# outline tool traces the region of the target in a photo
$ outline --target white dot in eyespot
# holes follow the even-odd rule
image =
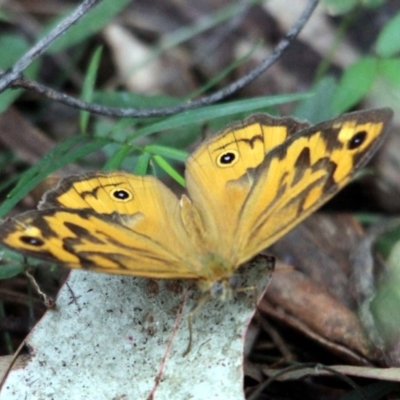
[[[117,189],[113,189],[110,193],[110,195],[114,200],[124,202],[132,199],[133,197],[133,195],[128,190],[124,189],[120,189],[116,188]]]
[[[237,162],[239,158],[239,154],[237,150],[226,150],[218,156],[217,161],[217,165],[223,168],[225,167],[229,167],[233,165]]]

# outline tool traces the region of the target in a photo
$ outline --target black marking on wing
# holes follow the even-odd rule
[[[292,187],[296,185],[299,181],[301,181],[305,173],[310,167],[311,166],[310,151],[309,147],[305,147],[301,152],[296,160],[294,164],[294,176],[292,181],[291,184]]]
[[[19,240],[24,244],[25,244],[36,247],[41,247],[43,246],[45,242],[42,239],[26,235],[23,235],[19,237]]]
[[[319,160],[313,165],[311,167],[313,173],[315,173],[319,170],[323,170],[326,174],[308,184],[301,192],[297,194],[295,198],[290,198],[286,203],[279,206],[280,211],[290,207],[301,199],[297,207],[297,210],[292,219],[288,220],[286,224],[280,228],[282,230],[300,215],[304,215],[304,212],[314,208],[320,203],[325,201],[327,196],[329,198],[331,194],[338,190],[338,186],[333,178],[337,165],[327,157]],[[249,237],[248,242],[256,239],[259,235],[260,230],[268,223],[268,218],[277,202],[281,199],[286,190],[286,186],[285,184],[281,186],[276,197],[260,215],[255,226],[254,226],[251,234]],[[321,186],[323,183],[324,188],[323,191],[326,195],[321,201],[317,201],[305,211],[304,205],[310,192],[315,188]]]
[[[119,248],[123,248],[129,250],[129,259],[126,254],[121,254],[117,252],[111,253],[109,247],[102,252],[97,249],[96,251],[79,251],[79,254],[75,252],[74,247],[78,244],[82,242],[79,238],[72,238],[64,240],[63,249],[68,252],[79,258],[81,264],[83,268],[101,270],[103,266],[97,262],[102,259],[108,260],[116,264],[116,268],[121,270],[130,271],[127,258],[128,258],[130,263],[135,266],[135,271],[139,270],[138,265],[135,265],[136,259],[141,257],[150,260],[161,262],[168,265],[169,262],[164,258],[155,256],[154,254],[137,247],[131,246],[126,246],[118,241],[107,235],[104,239],[104,244],[111,244]],[[168,270],[166,270],[164,274],[168,275]],[[101,232],[101,233],[104,238],[104,232]],[[96,242],[101,244],[101,241]],[[85,236],[85,243],[87,238]]]
[[[324,184],[324,191],[331,193],[338,188],[333,179],[333,175],[337,167],[336,163],[332,162],[329,157],[325,157],[321,158],[311,165],[310,156],[310,150],[306,147],[299,155],[292,168],[286,165],[287,170],[283,172],[278,185],[278,190],[272,201],[267,205],[260,214],[249,238],[249,241],[258,235],[263,226],[268,223],[268,219],[279,203],[279,210],[283,210],[296,202],[299,202],[297,213],[293,215],[295,219],[304,209],[304,203],[307,199],[308,194],[316,187],[320,187]],[[300,172],[296,171],[293,180],[299,182],[302,176],[306,171],[314,174],[322,170],[323,174],[320,178],[313,180],[300,192],[298,192],[294,198],[287,196],[287,191],[292,189],[297,190],[294,184],[287,182],[287,177],[291,175],[291,172],[295,165],[299,166]],[[267,153],[265,159],[259,166],[254,169],[255,181],[259,180],[263,175],[262,173],[267,170],[274,159],[281,160],[285,158],[289,147],[286,142]],[[247,205],[245,201],[241,209],[241,215]],[[288,200],[282,203],[282,196],[286,196]],[[252,191],[250,191],[248,198],[251,197]],[[288,224],[292,223],[291,219]],[[290,188],[287,187],[290,183]]]
[[[337,191],[339,188],[339,183],[334,180],[333,176],[336,170],[337,166],[335,162],[328,158],[322,158],[315,164],[315,168],[321,169],[325,171],[326,171],[327,175],[325,178],[325,182],[322,192],[328,194],[328,195],[332,192]],[[319,165],[321,162],[321,166]]]
[[[40,226],[40,230],[43,237],[46,239],[54,237],[59,237],[57,231],[53,230],[48,222],[44,217],[40,215],[36,216],[40,219],[40,223],[34,225]]]
[[[287,183],[285,182],[290,172],[286,171],[282,175],[278,186],[278,190],[274,197],[273,201],[268,205],[268,209],[273,207],[281,198],[287,189]],[[236,182],[240,182],[240,180],[244,179],[247,181],[249,178],[252,182],[257,180],[260,170],[260,166],[252,168],[248,168],[243,176],[234,181]],[[274,157],[280,159],[280,152],[276,154],[267,153],[266,158],[269,158],[268,161],[270,163]],[[240,208],[239,215],[243,215],[244,210],[247,205],[245,200]],[[247,197],[248,199],[256,186],[257,185],[253,185]],[[264,163],[266,159],[264,159]]]
[[[80,193],[81,197],[84,199],[89,196],[89,197],[91,196],[97,199],[98,197],[97,192],[102,189],[104,189],[110,187],[117,187],[122,184],[124,183],[122,182],[118,182],[116,183],[114,182],[109,184],[98,186],[92,190],[90,191],[84,191]]]
[[[43,236],[44,237],[46,238],[57,237],[59,236],[57,232],[51,228],[50,224],[43,218],[41,218],[42,220],[42,225],[40,225],[40,229]]]
[[[97,244],[103,243],[105,242],[101,240],[95,235],[93,235],[91,231],[83,227],[73,223],[69,222],[64,222],[64,225],[77,237],[75,238],[66,238],[65,241],[70,240],[75,240],[80,241],[80,238],[84,238],[86,242],[87,241]]]
[[[227,143],[222,146],[219,147],[214,150],[215,151],[223,150],[224,149],[229,148],[230,145],[237,143],[243,142],[248,144],[251,149],[255,148],[254,147],[254,143],[259,140],[260,141],[263,143],[264,139],[262,134],[258,135],[253,136],[251,139],[246,139],[244,138],[232,140],[232,141]]]
[[[103,266],[96,263],[102,258],[107,259],[115,263],[118,269],[125,270],[130,270],[129,266],[127,266],[128,258],[131,264],[135,264],[137,258],[144,258],[164,263],[165,264],[172,264],[163,257],[158,257],[153,253],[131,244],[126,245],[108,234],[104,231],[94,231],[94,234],[84,228],[73,223],[64,222],[64,225],[76,236],[72,237],[67,237],[63,239],[62,248],[79,259],[83,268],[101,270]],[[129,251],[129,258],[126,254],[114,253],[110,253],[109,247],[104,246],[104,252],[98,250],[92,251],[84,251],[80,249],[79,253],[74,249],[84,242],[86,246],[88,243],[109,245],[113,245],[117,248],[122,248]],[[144,238],[148,239],[165,251],[167,250],[161,243],[146,235],[124,226],[124,228],[132,231]],[[112,224],[116,224],[113,218],[106,214],[95,214],[96,217]],[[73,210],[83,218],[88,219],[92,214],[86,210]],[[171,249],[167,252],[178,260],[180,259],[179,254],[172,254]],[[42,257],[42,254],[31,253],[38,257]],[[124,214],[119,214],[119,217],[124,217]],[[164,272],[168,276],[168,269]],[[135,265],[135,270],[138,270],[137,265]],[[68,267],[68,262],[64,264]]]
[[[264,143],[264,136],[270,134],[265,130],[271,127],[285,127],[287,134],[287,138],[309,127],[311,125],[306,121],[301,121],[295,118],[289,117],[274,117],[267,114],[259,113],[250,116],[244,120],[231,123],[224,129],[216,134],[215,137],[221,136],[229,132],[233,132],[239,130],[243,130],[250,126],[259,125],[260,129],[260,133],[254,136],[250,139],[244,139],[234,140],[214,150],[219,151],[234,143],[237,143],[241,141],[248,143],[250,148],[254,148],[254,143],[258,140]]]
[[[350,150],[354,150],[361,146],[364,142],[368,135],[366,131],[364,129],[363,131],[359,131],[354,134],[347,144],[347,148]]]
[[[256,135],[249,139],[241,139],[236,142],[243,142],[249,144],[249,146],[252,150],[254,147],[254,143],[258,141],[259,140],[262,144],[264,140],[263,137],[263,135]]]
[[[265,128],[276,127],[285,127],[287,134],[287,138],[309,127],[310,123],[306,121],[302,121],[292,117],[274,117],[267,114],[260,113],[254,114],[243,121],[243,125],[244,127],[255,124],[260,124],[264,135],[269,133],[265,133]]]
[[[334,150],[341,149],[344,145],[338,140],[338,136],[340,132],[341,128],[342,127],[336,128],[329,127],[324,129],[321,138],[323,141],[326,147],[326,153],[330,153],[334,151]]]
[[[355,150],[352,156],[353,167],[358,170],[358,166],[360,163],[364,164],[371,158],[373,154],[369,153],[366,158],[366,152],[365,150],[360,152],[356,150]]]
[[[74,186],[77,183],[93,179],[106,177],[109,175],[106,173],[91,173],[82,175],[78,176],[71,176],[60,180],[56,188],[47,192],[39,203],[38,205],[38,209],[48,209],[56,207],[67,208],[58,199],[59,196],[65,194],[71,190],[75,190],[82,198],[83,201],[89,196],[98,199],[97,191],[103,188],[110,187],[108,186],[114,187],[126,182],[115,182],[108,184],[104,185],[100,185],[92,190],[88,190],[81,192],[77,191]],[[93,207],[87,206],[86,209],[90,209]]]
[[[334,181],[333,176],[337,167],[337,164],[329,159],[328,156],[317,161],[311,168],[313,173],[315,173],[320,170],[327,174],[309,184],[300,194],[301,201],[299,203],[298,207],[297,214],[301,214],[305,211],[304,204],[306,202],[308,195],[315,187],[319,187],[323,182],[323,186],[321,190],[322,193],[330,193],[338,190],[338,184]],[[290,206],[291,202],[286,205]]]

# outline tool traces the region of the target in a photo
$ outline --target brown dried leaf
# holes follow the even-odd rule
[[[287,235],[272,248],[272,252],[292,267],[278,265],[270,286],[265,297],[266,302],[259,306],[261,310],[295,328],[309,337],[312,337],[331,351],[354,363],[366,365],[371,361],[381,360],[382,355],[369,339],[364,327],[358,316],[358,310],[368,296],[363,293],[361,289],[374,286],[373,278],[372,258],[368,250],[355,258],[354,251],[362,239],[361,228],[352,217],[343,215],[332,217],[317,214],[308,219],[296,229]],[[353,280],[353,274],[360,277],[360,272],[355,273],[354,267],[364,270],[366,283],[361,285]]]

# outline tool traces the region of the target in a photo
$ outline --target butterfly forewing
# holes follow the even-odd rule
[[[359,112],[348,114],[340,118],[322,123],[298,133],[279,146],[266,153],[263,163],[253,170],[254,184],[241,209],[236,241],[241,252],[240,263],[267,247],[328,200],[344,186],[353,176],[356,171],[366,163],[384,138],[384,132],[392,114],[390,110],[384,109],[372,112]]]

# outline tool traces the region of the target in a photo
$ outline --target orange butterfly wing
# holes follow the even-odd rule
[[[3,223],[0,230],[0,240],[6,245],[30,255],[73,268],[88,268],[102,272],[152,277],[169,277],[194,278],[201,275],[202,269],[197,257],[193,257],[194,247],[186,240],[187,234],[180,218],[180,208],[178,199],[168,188],[155,178],[150,176],[142,177],[120,172],[104,173],[98,172],[77,177],[72,177],[62,180],[58,188],[47,193],[40,206],[42,210],[25,213]]]
[[[253,121],[254,125],[218,136],[207,142],[189,158],[186,171],[187,187],[194,205],[199,211],[209,234],[209,246],[237,267],[271,244],[337,193],[369,159],[384,138],[384,132],[392,116],[391,109],[380,109],[353,113],[306,128],[299,125],[300,130],[294,130],[283,139],[268,143],[269,134],[274,137],[276,127],[263,126],[262,121]]]

